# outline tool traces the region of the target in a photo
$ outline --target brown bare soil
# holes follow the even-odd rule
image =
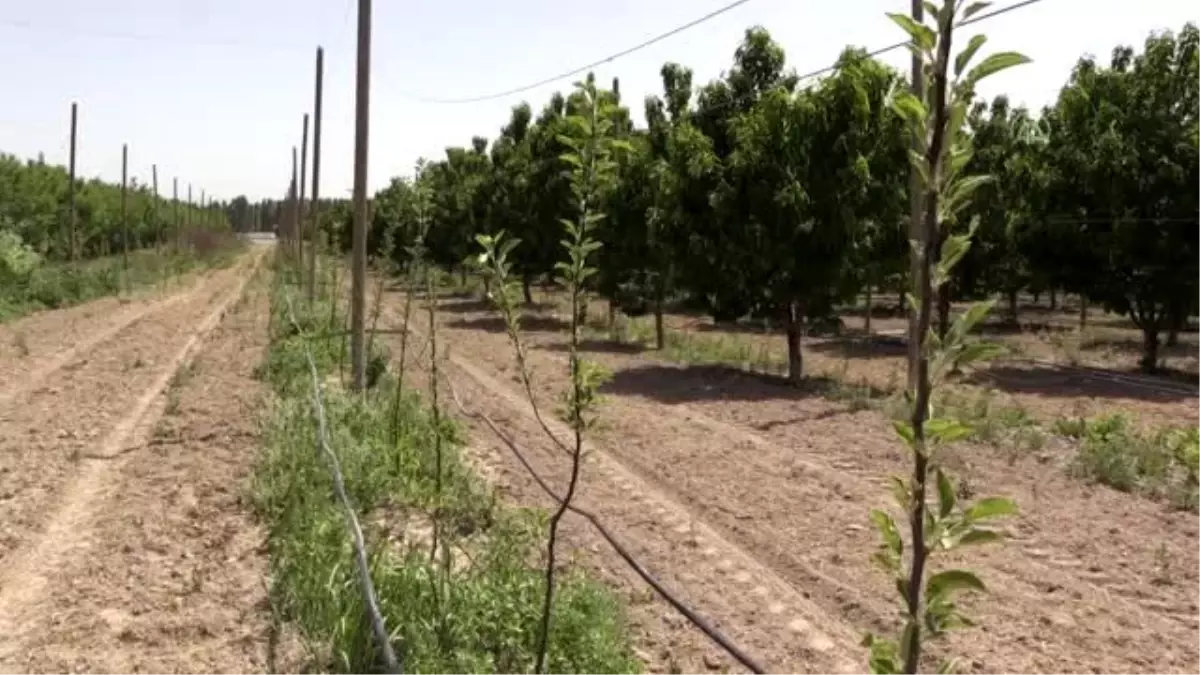
[[[253,415],[248,412],[260,393],[251,373],[265,342],[265,302],[260,292],[236,303],[262,252],[255,251],[229,269],[215,272],[170,298],[142,306],[132,302],[88,332],[78,317],[104,314],[110,300],[67,310],[57,332],[53,311],[31,318],[24,328],[60,345],[39,354],[38,376],[4,400],[0,428],[0,561],[0,671],[238,672],[267,670],[272,621],[266,599],[261,538],[239,496],[256,447]]]
[[[1082,335],[1076,329],[1078,319],[1070,307],[1054,312],[1035,306],[1022,314],[1019,331],[994,320],[984,326],[982,337],[1014,349],[1011,357],[998,359],[955,384],[958,399],[971,400],[987,393],[996,406],[1022,409],[1032,417],[1048,424],[1063,417],[1086,417],[1118,413],[1130,415],[1136,425],[1148,428],[1195,425],[1197,407],[1200,403],[1200,382],[1195,374],[1199,351],[1196,333],[1181,333],[1179,347],[1161,349],[1174,375],[1147,377],[1135,372],[1141,333],[1122,317],[1093,310],[1089,328]],[[884,394],[905,382],[905,347],[893,340],[904,335],[906,324],[902,318],[876,317],[871,324],[875,340],[864,339],[861,315],[843,315],[847,329],[843,337],[805,337],[803,347],[806,373],[855,385],[867,385]],[[715,324],[709,317],[678,313],[665,315],[665,324],[685,340],[720,341],[745,346],[752,355],[769,354],[781,369],[785,359],[785,342],[782,333],[748,325]],[[559,293],[541,292],[543,319],[556,318],[559,327],[566,315]],[[597,348],[626,353],[641,352],[642,345],[607,345]],[[596,301],[591,310],[593,325],[603,324],[604,301]],[[752,364],[727,364],[736,367],[756,367]]]
[[[895,632],[897,602],[888,579],[867,561],[877,542],[866,517],[870,508],[891,508],[885,478],[906,470],[903,452],[879,411],[847,412],[845,406],[726,368],[674,366],[620,346],[591,341],[589,355],[613,371],[585,475],[581,504],[598,513],[655,574],[772,670],[818,672],[865,669],[865,650],[855,644],[863,631]],[[1009,494],[1023,511],[1004,525],[1011,536],[1007,544],[964,551],[962,563],[979,572],[992,591],[963,603],[981,627],[955,633],[935,647],[931,656],[961,656],[960,668],[973,672],[1193,672],[1198,666],[1198,525],[1196,517],[1138,497],[1079,482],[1063,468],[1071,449],[1055,438],[1039,453],[1007,458],[991,446],[957,445],[948,459],[965,495]],[[562,489],[568,459],[532,423],[502,324],[475,301],[447,300],[439,317],[443,342],[449,345],[449,376],[469,406],[486,412],[520,443],[534,467]],[[679,619],[667,626],[665,604],[649,601],[632,606],[638,639],[653,668],[740,669]],[[563,322],[542,313],[524,320],[540,409],[550,418],[567,381]],[[519,502],[546,503],[512,454],[484,428],[473,425],[472,442]],[[573,523],[572,540],[590,566],[608,569],[630,599],[649,592],[582,523]],[[398,312],[390,310],[382,325],[396,326]]]
[[[165,291],[160,287],[144,289],[128,296],[103,298],[87,303],[59,310],[38,312],[0,326],[0,371],[7,375],[0,387],[0,403],[4,403],[37,385],[40,381],[95,346],[110,340],[119,332],[156,311],[176,304],[198,291],[206,279],[193,273],[170,282]]]

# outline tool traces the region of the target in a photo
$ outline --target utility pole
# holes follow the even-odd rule
[[[315,302],[315,286],[316,264],[319,223],[319,184],[323,83],[323,48],[317,47],[316,59],[313,142],[313,158],[312,181],[310,215],[311,223],[310,230],[311,234],[309,260],[309,270],[307,282],[307,296],[310,306]]]
[[[158,203],[159,199],[157,173],[157,164],[152,164],[152,223],[154,224],[155,232],[156,247],[161,251],[163,240],[161,223],[158,216]]]
[[[127,191],[128,149],[127,144],[123,144],[122,149],[122,172],[121,195],[120,206],[121,210],[122,232],[122,264],[125,277],[125,282],[128,283],[129,265],[129,234],[127,204]]]
[[[68,244],[69,248],[68,259],[74,261],[76,257],[77,243],[76,180],[77,107],[77,102],[72,102],[71,107],[69,152],[68,219]]]
[[[356,111],[353,194],[354,208],[352,259],[351,319],[352,327],[351,353],[353,372],[352,390],[362,392],[365,388],[366,347],[365,342],[365,297],[366,249],[368,221],[367,186],[369,124],[371,28],[371,0],[358,0],[357,66],[356,71]]]
[[[298,190],[298,196],[296,220],[297,224],[297,262],[300,281],[303,282],[304,272],[304,229],[305,221],[304,206],[307,171],[309,113],[304,113],[303,118],[302,136]]]
[[[908,237],[909,241],[920,241],[923,227],[923,193],[924,187],[916,170],[910,166],[909,186],[910,196],[910,219]],[[908,389],[915,392],[917,373],[916,368],[924,336],[918,335],[917,307],[907,307],[908,315]],[[912,92],[919,102],[925,103],[923,62],[921,57],[914,53],[911,60],[911,70]],[[915,284],[920,277],[922,263],[920,254],[910,246],[909,250],[910,262],[910,284]],[[924,11],[922,0],[911,0],[911,18],[918,24],[922,24]],[[923,151],[918,135],[914,135],[912,142],[912,151],[920,155]]]
[[[173,213],[174,237],[176,246],[178,246],[178,235],[181,223],[180,218],[179,185],[178,177],[173,177]]]
[[[298,189],[298,152],[296,146],[292,146],[292,169],[290,185],[288,196],[289,209],[288,214],[289,227],[291,231],[293,254],[297,253],[299,246],[298,242],[299,234],[299,223],[297,203]]]

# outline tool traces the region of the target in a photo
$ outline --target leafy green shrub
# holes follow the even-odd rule
[[[1133,491],[1150,472],[1156,473],[1163,465],[1163,455],[1152,455],[1153,448],[1129,432],[1126,418],[1120,415],[1113,415],[1088,423],[1075,464],[1077,472],[1116,489],[1124,491]]]
[[[6,223],[0,220],[0,283],[7,285],[23,283],[41,263],[41,256],[31,247],[23,241],[20,235],[6,228]]]
[[[1113,414],[1084,422],[1079,451],[1072,464],[1073,471],[1079,475],[1121,491],[1142,493],[1152,497],[1165,499],[1177,507],[1192,510],[1197,509],[1197,462],[1200,458],[1199,442],[1196,429],[1164,429],[1148,436],[1132,427],[1125,415]],[[1070,423],[1067,430],[1076,431],[1076,423]]]

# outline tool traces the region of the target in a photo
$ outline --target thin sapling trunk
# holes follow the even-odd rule
[[[903,599],[904,626],[897,641],[868,635],[864,642],[870,649],[870,670],[879,673],[918,673],[925,639],[965,623],[952,600],[963,590],[984,591],[984,585],[973,573],[961,569],[931,570],[933,554],[965,545],[997,540],[1000,534],[977,526],[983,520],[1012,513],[1016,508],[1007,498],[986,498],[960,508],[953,483],[939,464],[938,445],[970,435],[971,427],[951,418],[933,416],[933,392],[949,372],[996,354],[995,347],[969,340],[969,332],[988,312],[991,303],[976,303],[950,323],[948,285],[952,270],[970,246],[974,223],[961,235],[942,230],[987,176],[959,176],[957,169],[966,165],[971,151],[961,131],[972,89],[980,78],[1028,60],[1013,52],[994,53],[966,74],[962,72],[985,39],[978,35],[954,61],[955,87],[949,77],[953,25],[979,11],[986,3],[973,3],[960,15],[956,0],[944,0],[942,4],[914,2],[914,16],[888,15],[912,37],[911,48],[931,81],[928,89],[896,94],[893,107],[905,122],[921,151],[913,155],[916,190],[920,189],[922,209],[912,248],[910,345],[907,415],[892,422],[913,463],[908,478],[893,477],[892,494],[908,520],[907,541],[890,514],[873,509],[870,517],[880,534],[881,544],[873,559],[891,573]],[[926,7],[935,18],[935,28],[925,25],[921,14]],[[927,501],[930,494],[936,495],[936,509]]]

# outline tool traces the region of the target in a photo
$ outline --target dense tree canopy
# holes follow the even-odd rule
[[[633,126],[616,82],[603,91],[615,133],[632,149],[618,156],[617,183],[604,200],[593,289],[630,314],[657,311],[671,298],[700,305],[721,321],[754,315],[787,325],[792,378],[802,377],[798,346],[804,320],[828,314],[835,304],[867,289],[903,288],[907,272],[908,156],[903,123],[889,104],[891,91],[908,85],[901,74],[853,49],[847,49],[829,76],[802,83],[787,67],[785,52],[761,26],[747,30],[726,75],[697,87],[687,66],[670,62],[661,69],[663,92],[644,101],[645,129]],[[972,147],[967,173],[992,176],[951,229],[975,225],[975,243],[955,271],[948,295],[965,299],[1001,293],[1014,302],[1019,290],[1059,289],[1079,294],[1130,316],[1146,333],[1145,367],[1155,367],[1159,331],[1177,326],[1197,309],[1197,166],[1197,28],[1190,23],[1178,33],[1151,34],[1141,52],[1119,46],[1107,68],[1082,58],[1054,104],[1035,114],[1003,98],[975,102],[964,125]],[[431,195],[432,211],[424,242],[435,263],[460,269],[476,234],[505,231],[522,242],[512,254],[514,270],[528,284],[551,275],[572,201],[563,155],[564,122],[578,104],[573,95],[556,94],[538,111],[522,102],[491,141],[478,137],[429,164],[418,179]],[[411,217],[411,180],[397,180],[376,196],[375,231]]]
[[[70,223],[68,201],[69,175],[66,168],[34,160],[22,161],[14,156],[0,153],[0,228],[9,242],[19,242],[44,258],[63,259],[68,258]],[[76,180],[76,198],[77,253],[85,258],[119,252],[123,244],[123,224],[121,216],[121,186],[96,179]],[[215,207],[205,210],[182,203],[177,211],[171,199],[160,196],[156,201],[150,186],[132,179],[128,185],[126,203],[131,249],[154,244],[178,223],[209,227],[227,227],[223,213]]]

